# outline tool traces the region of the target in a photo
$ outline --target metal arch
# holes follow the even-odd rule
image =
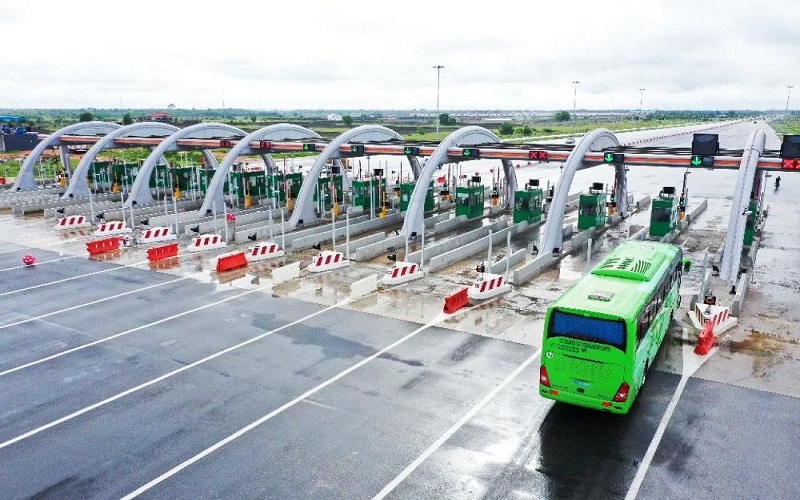
[[[144,162],[137,175],[131,188],[131,195],[124,204],[128,207],[138,204],[145,204],[152,203],[153,199],[150,193],[149,183],[152,172],[158,161],[165,152],[178,150],[177,141],[186,138],[206,139],[218,137],[238,136],[242,137],[248,135],[244,131],[230,125],[219,123],[201,123],[178,130],[156,146]],[[216,161],[211,154],[203,153],[209,167],[216,167]]]
[[[149,137],[161,135],[165,137],[180,129],[176,126],[169,124],[157,122],[143,122],[129,125],[116,129],[106,135],[91,147],[83,157],[76,168],[64,193],[62,199],[70,198],[74,196],[87,196],[89,192],[87,181],[87,174],[97,155],[105,149],[114,145],[117,138],[124,137]]]
[[[65,135],[92,135],[107,134],[122,126],[114,123],[99,121],[92,121],[90,122],[82,122],[66,126],[53,133],[37,145],[24,161],[21,167],[15,183],[12,188],[14,191],[31,190],[36,189],[34,174],[34,168],[42,154],[49,147],[61,145],[60,138]],[[68,169],[69,165],[64,165],[64,169]]]
[[[319,134],[299,125],[284,123],[266,126],[249,134],[235,144],[220,164],[210,182],[202,205],[197,213],[201,216],[210,210],[222,213],[224,200],[223,195],[224,183],[227,179],[228,172],[237,158],[243,154],[254,154],[258,152],[252,149],[250,145],[252,141],[267,140],[289,140],[311,138],[322,138]],[[263,157],[269,174],[275,171],[275,164],[270,155],[264,153]]]
[[[409,236],[413,233],[421,234],[424,227],[424,205],[428,187],[435,174],[436,169],[441,165],[450,162],[447,149],[461,145],[472,145],[501,142],[499,138],[493,133],[483,127],[475,126],[469,126],[458,129],[447,136],[437,147],[428,159],[416,179],[415,186],[410,199],[403,226],[402,233]],[[507,188],[511,189],[512,185],[511,199],[516,188],[516,175],[510,162],[503,164],[507,180]]]
[[[763,128],[759,127],[751,135],[746,144],[738,172],[737,181],[731,208],[720,269],[720,277],[730,284],[736,284],[743,246],[744,234],[747,217],[746,212],[756,173],[758,161],[765,148],[766,135]]]
[[[315,222],[317,218],[314,208],[313,197],[321,171],[327,160],[340,158],[339,147],[349,142],[364,142],[383,141],[396,139],[402,141],[403,137],[394,131],[385,127],[376,125],[364,125],[346,131],[338,136],[326,146],[312,166],[301,187],[295,207],[289,222],[292,227],[296,227],[300,219],[305,223]]]
[[[587,152],[595,152],[606,148],[619,146],[619,142],[615,135],[606,129],[597,129],[588,133],[577,143],[565,162],[563,166],[563,170],[547,214],[547,218],[543,233],[543,239],[540,251],[549,253],[562,248],[563,240],[563,232],[562,228],[566,203],[570,188],[576,171],[592,166],[584,163],[584,157]],[[617,200],[623,202],[619,212],[624,213],[623,208],[627,210],[626,201],[627,197],[624,166],[618,164],[616,174],[618,179],[622,178],[622,182],[617,182]]]

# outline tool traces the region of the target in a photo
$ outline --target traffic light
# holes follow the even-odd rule
[[[781,146],[780,155],[783,158],[788,158],[795,159],[800,158],[800,135],[785,135]]]
[[[316,144],[312,143],[304,143],[302,148],[304,152],[305,151],[312,151],[310,152],[316,151]]]
[[[713,156],[717,154],[719,149],[719,134],[694,134],[693,137],[691,155],[708,156]]]
[[[476,175],[474,176],[472,176],[471,181],[476,184],[480,184],[481,180],[481,177]]]
[[[404,155],[409,156],[419,156],[420,151],[419,147],[413,146],[405,146],[404,149]]]
[[[714,166],[714,156],[692,155],[690,161],[690,165],[696,167],[705,167],[709,168]]]
[[[621,164],[625,162],[625,155],[622,153],[605,152],[603,159],[604,163],[613,164]]]
[[[548,157],[547,151],[537,150],[530,150],[528,153],[529,160],[547,161]]]
[[[792,158],[784,158],[782,161],[782,169],[789,170],[800,170],[800,159]]]
[[[380,168],[377,168],[373,169],[373,175],[376,177],[382,177],[383,175],[384,170]]]
[[[463,148],[462,151],[462,156],[468,158],[479,158],[480,156],[480,150],[476,148]]]
[[[259,149],[267,151],[271,151],[272,149],[272,143],[269,141],[260,140],[262,141],[259,141]]]
[[[364,145],[356,144],[357,145],[352,145],[350,146],[350,150],[351,154],[358,155],[364,155],[365,149]]]

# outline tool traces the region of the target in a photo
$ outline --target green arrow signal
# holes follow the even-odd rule
[[[692,156],[691,159],[691,164],[694,166],[700,166],[702,162],[702,160],[701,156]]]
[[[612,153],[605,153],[604,156],[604,161],[607,162],[612,163],[614,160],[614,154]]]

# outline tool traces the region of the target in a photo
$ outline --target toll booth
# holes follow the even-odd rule
[[[380,207],[380,199],[381,193],[386,193],[387,186],[387,182],[385,178],[373,177],[365,180],[352,180],[352,202],[354,207],[359,207],[365,210],[369,210],[373,206]]]
[[[163,188],[165,185],[169,187],[169,180],[167,172],[167,165],[156,165],[152,172],[151,176],[149,180],[149,187],[153,189],[158,188]]]
[[[650,237],[661,237],[666,235],[676,229],[678,218],[679,201],[676,195],[676,191],[674,187],[670,186],[663,187],[657,198],[652,200],[651,211],[651,219],[649,233]]]
[[[314,201],[317,207],[319,204],[320,195],[322,200],[322,206],[325,210],[329,210],[333,207],[331,187],[331,179],[329,175],[324,177],[320,177],[317,182],[317,188],[314,194]],[[344,199],[344,191],[342,188],[343,180],[341,174],[335,174],[333,177],[333,188],[335,191],[337,203],[342,204]]]
[[[126,163],[116,163],[112,164],[112,178],[114,183],[118,185],[130,187],[133,183],[139,170],[139,165],[136,163]]]
[[[107,161],[96,161],[91,163],[88,174],[88,180],[92,188],[95,192],[110,191],[112,186],[112,175],[111,162]]]
[[[544,196],[544,191],[540,188],[538,179],[534,179],[525,184],[525,190],[515,191],[515,202],[513,218],[514,223],[526,221],[530,223],[541,222],[543,215],[542,203]]]
[[[408,208],[413,190],[416,184],[410,181],[409,183],[400,183],[400,208],[401,212],[405,212]],[[427,191],[424,206],[424,210],[425,212],[433,210],[435,205],[434,194],[434,184],[431,180]]]
[[[484,186],[480,183],[482,179],[478,176],[473,176],[466,186],[460,186],[456,188],[456,216],[464,215],[471,219],[483,217],[484,207]]]
[[[747,216],[743,242],[745,246],[752,246],[759,217],[759,204],[757,200],[750,200],[750,203],[748,207],[748,214]]]
[[[593,183],[589,190],[589,194],[581,194],[579,200],[578,230],[585,230],[594,227],[599,228],[605,225],[606,219],[606,195],[603,183]]]

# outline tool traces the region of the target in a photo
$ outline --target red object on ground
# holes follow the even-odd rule
[[[469,303],[468,294],[468,288],[465,288],[452,295],[445,298],[445,302],[443,312],[447,314],[451,314],[455,312],[461,308]]]
[[[152,262],[176,256],[178,252],[178,243],[173,243],[171,244],[165,245],[158,247],[154,247],[147,250],[147,254],[148,260]]]
[[[5,177],[0,177],[0,185],[2,185],[6,184],[6,180]]]
[[[698,337],[698,343],[694,351],[697,355],[707,355],[715,343],[715,336],[713,330],[714,323],[710,320],[705,326],[705,327]]]
[[[219,273],[247,266],[247,260],[244,252],[237,252],[221,256],[218,258],[216,271]]]
[[[36,260],[35,256],[31,255],[32,254],[28,254],[24,256],[22,260],[25,265],[30,266],[34,265],[34,264]]]
[[[229,222],[234,222],[236,221],[236,217],[235,214],[232,213],[228,213],[226,216],[226,220]]]
[[[90,255],[95,255],[119,249],[120,247],[120,238],[116,237],[112,237],[104,239],[91,241],[86,243],[87,250]]]

